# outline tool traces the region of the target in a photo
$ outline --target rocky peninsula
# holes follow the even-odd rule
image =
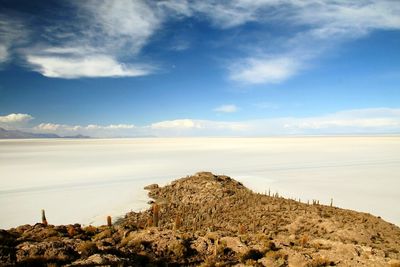
[[[46,222],[21,226],[7,230],[0,230],[0,266],[6,266],[311,266],[400,266],[400,228],[373,215],[339,208],[332,205],[320,205],[317,200],[306,203],[269,193],[261,194],[252,192],[240,183],[225,175],[217,175],[207,172],[202,172],[194,175],[179,179],[163,187],[154,184],[146,187],[152,199],[149,210],[137,213],[132,211],[109,225],[83,227],[79,224],[54,226]]]

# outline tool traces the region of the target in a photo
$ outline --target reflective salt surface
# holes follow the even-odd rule
[[[49,223],[64,224],[78,222],[84,224],[104,224],[106,215],[119,216],[130,210],[138,211],[146,207],[147,198],[143,186],[152,183],[166,184],[174,179],[205,170],[220,174],[226,174],[239,180],[252,189],[261,192],[271,190],[285,196],[299,198],[305,202],[309,199],[319,199],[321,203],[329,203],[332,197],[336,206],[368,212],[400,225],[400,137],[304,137],[272,138],[176,138],[65,140],[52,139],[40,140],[0,140],[0,228],[8,228],[26,223],[33,224],[40,220],[40,210],[45,208]]]

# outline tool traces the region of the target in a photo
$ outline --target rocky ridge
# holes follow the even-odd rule
[[[203,172],[174,181],[166,186],[151,185],[146,187],[153,202],[151,208],[140,213],[130,212],[111,226],[96,227],[92,226],[83,227],[79,224],[57,226],[40,224],[20,226],[12,229],[0,231],[0,263],[5,266],[47,266],[51,264],[55,266],[98,266],[102,265],[123,266],[304,266],[400,266],[400,228],[372,215],[318,204],[317,200],[309,204],[269,194],[256,194],[228,176]]]

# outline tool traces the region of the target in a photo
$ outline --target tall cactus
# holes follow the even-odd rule
[[[45,215],[45,211],[43,208],[41,212],[42,212],[42,224],[46,226],[48,225],[48,223]]]
[[[178,230],[181,226],[182,220],[180,216],[178,215],[176,215],[173,228],[175,229],[173,230]]]
[[[159,225],[159,209],[160,209],[158,204],[154,203],[152,208],[153,216],[153,225],[154,227],[158,227]]]

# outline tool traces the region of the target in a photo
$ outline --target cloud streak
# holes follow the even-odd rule
[[[126,65],[118,62],[113,58],[107,55],[95,55],[84,57],[78,57],[74,58],[68,57],[46,56],[41,56],[27,55],[27,61],[35,68],[33,69],[39,72],[46,77],[59,78],[67,78],[69,79],[87,77],[89,78],[94,77],[123,77],[127,76],[132,77],[139,76],[143,76],[151,73],[151,67],[143,65]]]
[[[266,83],[279,83],[291,77],[298,72],[300,68],[300,64],[297,59],[289,57],[270,57],[264,58],[254,58],[250,57],[238,62],[235,62],[230,68],[230,79],[236,81],[243,83],[259,84]]]
[[[313,65],[314,60],[321,57],[330,49],[344,42],[365,36],[375,30],[400,29],[400,9],[399,5],[393,5],[393,1],[348,1],[344,2],[326,1],[296,1],[292,0],[282,1],[254,1],[238,0],[226,5],[224,11],[218,12],[218,7],[210,13],[210,19],[222,27],[235,27],[250,22],[256,22],[260,24],[269,23],[287,23],[293,27],[301,27],[301,30],[293,30],[292,34],[277,43],[272,42],[274,46],[283,47],[277,52],[270,52],[276,49],[267,43],[255,43],[246,52],[249,56],[239,59],[234,59],[228,66],[230,79],[244,84],[274,84],[284,82]],[[229,13],[233,20],[223,19]]]
[[[159,27],[163,19],[151,5],[144,1],[134,1],[126,0],[116,1],[78,1],[72,4],[75,10],[73,19],[69,23],[63,22],[59,25],[44,25],[42,31],[47,33],[46,39],[37,44],[25,49],[21,50],[27,62],[31,69],[47,77],[72,79],[79,78],[112,77],[132,77],[148,75],[155,71],[156,67],[149,63],[142,63],[137,56],[153,34]],[[2,53],[0,48],[0,58]]]
[[[10,15],[0,13],[0,64],[3,64],[9,61],[14,53],[14,49],[22,45],[27,41],[28,37],[28,31],[25,27],[23,21],[18,18],[11,17]]]
[[[238,107],[237,106],[232,104],[227,104],[229,105],[222,105],[218,107],[217,106],[214,110],[215,112],[224,113],[233,113],[238,111]]]
[[[23,44],[29,31],[41,33],[19,52],[33,71],[37,71],[47,77],[60,78],[144,76],[154,73],[157,69],[152,62],[142,62],[141,53],[144,47],[151,42],[154,35],[162,30],[168,21],[191,19],[208,23],[222,31],[253,23],[257,25],[256,36],[267,36],[254,41],[245,31],[242,32],[244,44],[235,46],[241,56],[235,56],[227,59],[227,75],[231,81],[243,84],[275,84],[284,82],[309,68],[330,49],[348,41],[365,36],[375,30],[400,29],[400,6],[389,0],[358,0],[340,1],[318,0],[303,1],[293,0],[244,0],[222,1],[208,0],[200,1],[178,0],[155,1],[133,0],[110,1],[102,0],[75,1],[65,5],[73,9],[71,21],[49,21],[36,29],[25,20],[12,18],[4,15],[0,15],[0,63],[9,61],[14,55],[14,48],[19,47]],[[284,32],[269,32],[268,29],[277,25],[286,25]],[[183,39],[181,45],[174,47],[176,51],[187,47]]]

